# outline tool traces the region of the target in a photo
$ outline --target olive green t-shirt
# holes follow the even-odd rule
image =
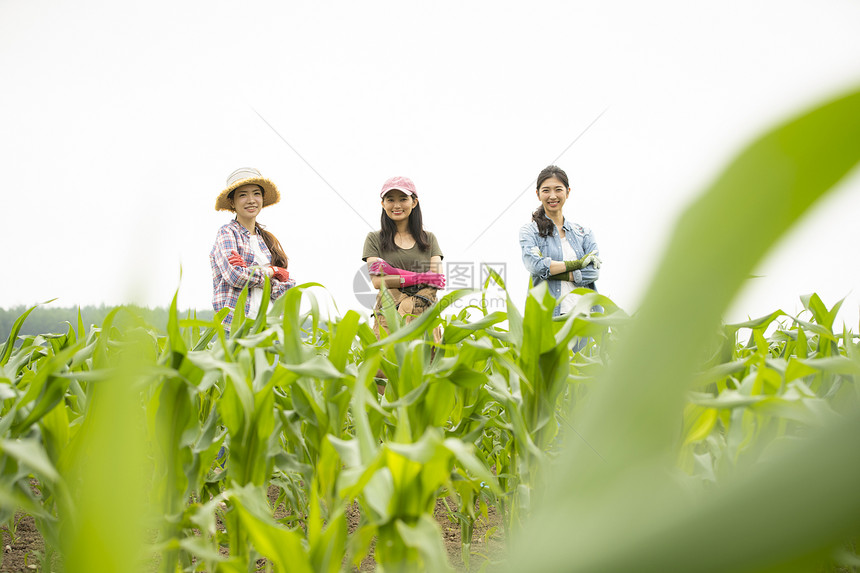
[[[444,257],[434,234],[427,232],[430,247],[425,251],[421,251],[417,243],[407,250],[397,247],[392,251],[382,251],[380,233],[379,231],[374,231],[367,234],[364,246],[362,260],[366,261],[368,257],[376,257],[384,260],[396,268],[416,272],[429,272],[430,258],[434,256]]]

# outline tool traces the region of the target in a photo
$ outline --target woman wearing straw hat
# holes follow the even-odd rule
[[[220,228],[210,254],[210,260],[213,276],[213,306],[216,311],[226,307],[232,309],[223,322],[229,328],[240,293],[247,284],[249,295],[243,311],[249,316],[256,316],[261,304],[262,291],[267,275],[271,280],[271,301],[277,300],[288,289],[295,285],[287,270],[288,260],[280,243],[271,232],[267,231],[255,220],[263,208],[279,202],[280,194],[274,183],[263,177],[255,168],[239,168],[227,178],[227,186],[217,197],[215,207],[217,211],[229,211],[235,213],[235,219]]]

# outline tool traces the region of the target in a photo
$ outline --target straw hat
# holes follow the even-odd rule
[[[241,186],[248,184],[255,184],[260,186],[263,190],[263,207],[278,203],[280,199],[280,194],[275,184],[270,180],[263,177],[257,169],[246,167],[235,170],[227,179],[227,187],[218,195],[215,205],[215,210],[235,211],[228,197],[234,190]]]

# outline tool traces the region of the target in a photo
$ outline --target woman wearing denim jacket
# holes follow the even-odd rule
[[[551,165],[542,170],[537,179],[536,194],[541,203],[540,207],[532,214],[532,221],[520,228],[519,238],[523,262],[535,286],[546,280],[550,293],[562,302],[554,308],[554,317],[569,312],[575,304],[575,297],[566,295],[575,288],[584,287],[595,290],[600,268],[599,250],[591,230],[570,221],[564,217],[562,210],[570,192],[569,180],[565,172],[557,166]]]

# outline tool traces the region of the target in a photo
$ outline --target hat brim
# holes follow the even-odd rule
[[[250,177],[235,182],[220,193],[216,199],[215,210],[235,212],[228,196],[232,192],[239,187],[249,184],[255,184],[260,186],[263,190],[263,208],[280,202],[280,194],[275,184],[268,179],[261,177]]]

